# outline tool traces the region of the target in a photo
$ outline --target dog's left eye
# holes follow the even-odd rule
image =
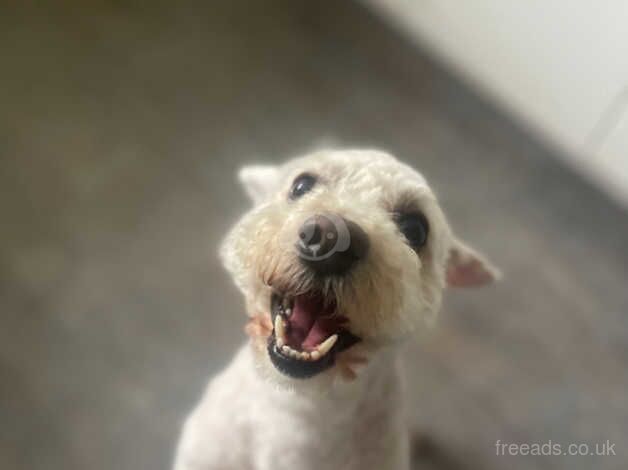
[[[429,226],[428,222],[424,214],[418,212],[414,213],[397,213],[394,215],[394,219],[400,231],[406,238],[410,246],[416,250],[424,246],[427,241]]]
[[[313,189],[317,181],[315,176],[308,173],[304,173],[297,177],[294,181],[291,188],[289,195],[290,199],[294,200],[299,198]]]

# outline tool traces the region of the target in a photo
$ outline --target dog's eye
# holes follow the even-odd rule
[[[414,212],[412,213],[397,213],[394,215],[394,219],[400,231],[406,238],[410,246],[416,250],[422,247],[427,241],[429,226],[426,218],[421,212]]]
[[[299,176],[295,179],[293,183],[289,194],[289,198],[293,200],[299,198],[310,191],[315,186],[316,182],[316,177],[308,173],[304,173]]]

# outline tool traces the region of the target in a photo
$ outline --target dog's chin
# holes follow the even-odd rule
[[[267,352],[271,363],[280,373],[294,379],[312,378],[332,368],[335,364],[337,355],[361,341],[359,337],[351,333],[349,320],[338,311],[335,299],[328,298],[318,291],[309,292],[296,295],[276,292],[272,294],[270,307],[273,329],[267,341]]]

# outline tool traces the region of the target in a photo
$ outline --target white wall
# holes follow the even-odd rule
[[[542,137],[561,147],[568,161],[619,200],[628,205],[628,0],[529,0],[521,1],[499,0],[362,0],[414,39],[428,47],[467,79],[480,88]]]

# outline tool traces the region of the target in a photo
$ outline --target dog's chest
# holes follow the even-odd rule
[[[397,382],[382,381],[357,395],[345,394],[315,399],[276,392],[268,395],[264,409],[257,408],[252,421],[255,455],[255,468],[279,470],[288,469],[312,470],[329,469],[358,470],[383,469],[406,469],[408,455],[407,432],[401,404],[401,391]]]

